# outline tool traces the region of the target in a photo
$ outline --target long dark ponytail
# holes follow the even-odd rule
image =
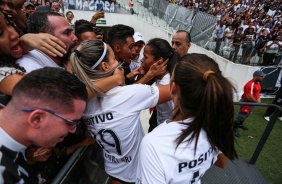
[[[233,125],[234,108],[233,105],[233,95],[235,89],[230,82],[222,74],[216,62],[207,56],[202,54],[187,54],[179,61],[175,67],[173,81],[179,86],[180,94],[178,112],[187,117],[195,117],[191,123],[182,123],[188,126],[182,132],[176,140],[176,148],[184,141],[188,138],[188,143],[195,139],[196,140],[195,147],[197,147],[198,140],[201,129],[206,131],[209,142],[214,150],[218,149],[231,160],[237,158],[237,154],[234,145],[234,138],[232,129]]]

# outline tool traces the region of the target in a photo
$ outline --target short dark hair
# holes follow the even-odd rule
[[[72,11],[67,11],[66,13],[66,17],[69,13],[72,13],[73,17],[74,15]]]
[[[126,43],[126,39],[129,37],[134,35],[134,29],[131,27],[125,25],[119,24],[113,26],[109,29],[108,36],[108,41],[109,45],[113,48],[115,43],[119,43],[117,44],[122,45]]]
[[[96,26],[94,24],[84,19],[79,19],[81,20],[76,20],[74,24],[75,28],[76,27],[86,24],[89,24],[93,26]]]
[[[52,109],[58,112],[69,112],[69,113],[74,111],[74,106],[73,102],[75,98],[86,102],[88,97],[85,84],[80,81],[77,77],[64,70],[60,68],[50,67],[46,67],[41,69],[35,70],[26,75],[23,79],[19,81],[13,89],[11,103],[19,103],[23,106],[41,104],[40,107],[44,108],[48,108],[52,107]]]
[[[179,30],[175,33],[181,33],[182,32],[186,33],[186,43],[190,43],[191,41],[191,36],[189,32],[185,30]]]
[[[80,35],[85,32],[94,32],[93,29],[93,27],[91,23],[90,22],[77,26],[75,26],[75,34],[79,39],[80,37]]]
[[[60,16],[61,18],[61,14],[51,11],[37,11],[30,15],[27,23],[28,29],[28,33],[38,33],[42,32],[47,33],[51,33],[49,21],[48,23],[48,17],[51,16]]]

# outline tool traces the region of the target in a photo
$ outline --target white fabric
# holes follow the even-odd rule
[[[224,32],[225,33],[225,37],[232,37],[234,32],[234,30],[232,30],[228,27],[227,27]]]
[[[98,61],[90,68],[93,69],[94,69],[101,63],[105,56],[107,51],[107,46],[105,42],[103,42],[104,46],[104,49],[102,54]]]
[[[148,184],[164,184],[171,183],[175,184],[194,183],[200,184],[200,179],[206,171],[216,161],[218,153],[212,149],[210,144],[208,141],[206,133],[202,130],[200,133],[197,146],[196,153],[194,151],[195,139],[187,146],[187,142],[181,143],[176,150],[175,140],[181,133],[185,126],[177,122],[169,122],[171,123],[164,122],[144,137],[141,143],[139,151],[139,159],[140,161],[137,170],[137,183]],[[191,122],[192,118],[184,120],[184,122]]]
[[[141,66],[142,62],[141,61],[143,57],[143,55],[139,54],[139,56],[137,60],[131,60],[131,62],[129,66],[131,70],[132,71],[140,66]]]
[[[271,54],[276,53],[278,52],[278,47],[280,47],[276,44],[271,44],[274,42],[272,41],[268,41],[267,44],[267,46],[272,45],[268,48],[266,48],[264,52],[267,53],[273,53]]]
[[[173,116],[173,111],[174,105],[172,100],[169,101],[165,103],[159,104],[156,106],[157,110],[157,121],[158,125],[162,123],[166,120],[168,119],[171,120]],[[168,73],[160,80],[156,80],[156,85],[166,85],[170,83],[170,74]]]
[[[2,80],[3,80],[7,77],[13,74],[18,73],[23,73],[22,71],[13,67],[9,67],[3,66],[4,67],[0,67],[0,82],[2,82]]]
[[[26,148],[27,147],[23,145],[15,140],[0,127],[0,178],[0,183],[11,183],[12,181],[16,181],[15,177],[16,178],[18,179],[17,183],[19,184],[23,184],[24,183],[23,176],[24,174],[27,178],[28,177],[28,173],[20,166],[16,163],[16,159],[17,159],[20,152],[23,156]]]
[[[54,62],[51,58],[42,52],[38,50],[32,50],[27,54],[25,55],[21,58],[16,61],[19,65],[25,68],[27,74],[34,70],[46,67],[56,67],[65,69],[62,67],[61,67]]]
[[[99,98],[101,103],[95,98],[91,99],[87,104],[87,106],[83,115],[83,119],[91,134],[94,135],[96,140],[104,150],[105,171],[111,176],[127,182],[134,182],[136,177],[136,172],[138,160],[137,155],[141,141],[144,135],[139,116],[140,111],[152,107],[156,106],[159,96],[159,89],[155,86],[142,85],[138,84],[139,85],[118,86],[107,92],[107,96]]]

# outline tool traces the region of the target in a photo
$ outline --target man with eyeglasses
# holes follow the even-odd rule
[[[0,110],[0,183],[24,183],[29,176],[25,170],[24,150],[29,146],[33,145],[44,148],[52,148],[59,142],[63,141],[64,137],[75,131],[86,105],[87,97],[87,93],[85,85],[79,79],[62,69],[46,67],[32,72],[25,76],[14,88],[11,101],[5,107]]]

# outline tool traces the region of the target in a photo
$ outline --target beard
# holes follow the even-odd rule
[[[76,44],[77,46],[77,42],[72,43],[69,47],[68,46],[67,53],[62,56],[64,57],[61,57],[61,62],[63,63],[67,63],[65,62],[69,61],[71,53],[72,53],[72,49],[75,48]]]

